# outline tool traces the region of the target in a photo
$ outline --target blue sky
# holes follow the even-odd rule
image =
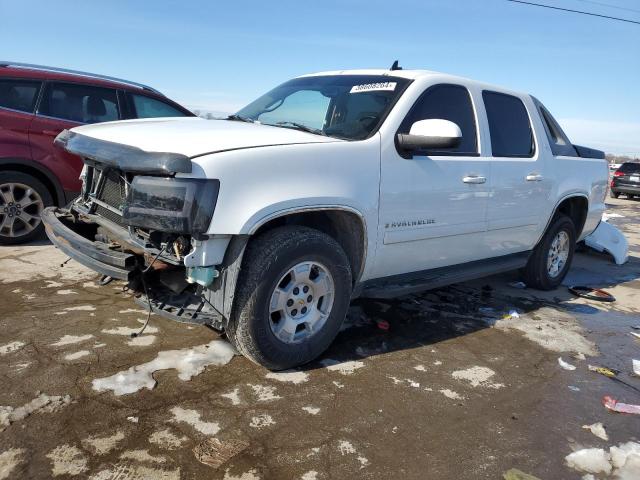
[[[272,1],[63,1],[0,0],[0,59],[66,67],[117,76],[149,84],[189,107],[221,112],[234,111],[272,87],[296,75],[320,70],[388,67],[397,58],[405,68],[423,68],[461,75],[532,93],[542,101],[560,121],[573,141],[616,153],[640,155],[640,25],[618,22],[523,5],[500,0],[326,0],[318,2]],[[640,20],[640,0],[538,0],[542,3]]]

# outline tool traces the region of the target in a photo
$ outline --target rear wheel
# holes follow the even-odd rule
[[[40,216],[44,208],[53,204],[53,200],[50,193],[43,183],[34,177],[25,173],[12,171],[0,172],[0,244],[14,244],[27,242],[42,237],[44,229]]]
[[[618,192],[614,192],[612,189],[610,192],[610,197],[618,199],[616,198],[618,198],[620,194]]]
[[[551,290],[559,286],[569,270],[575,250],[576,236],[575,228],[570,218],[564,215],[558,215],[549,227],[541,240],[534,250],[524,270],[524,280],[527,285],[543,290]]]
[[[226,328],[229,339],[240,352],[253,361],[272,370],[286,369],[306,363],[316,358],[328,347],[337,334],[347,312],[351,294],[351,274],[349,262],[342,248],[333,238],[319,231],[307,227],[287,226],[269,231],[251,240],[244,255],[241,273],[236,288],[233,311]]]

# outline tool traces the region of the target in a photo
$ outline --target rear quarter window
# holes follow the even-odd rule
[[[167,103],[166,103],[156,99],[142,95],[130,94],[132,99],[136,115],[134,116],[137,118],[147,118],[170,117],[183,117],[188,115]]]
[[[28,113],[33,113],[41,84],[42,83],[38,81],[15,79],[8,79],[4,80],[0,80],[0,107],[2,107]]]
[[[522,100],[514,96],[492,91],[483,91],[482,95],[487,115],[491,139],[493,157],[532,157],[535,149],[532,130],[527,110]]]

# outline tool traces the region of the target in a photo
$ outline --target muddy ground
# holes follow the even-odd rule
[[[640,341],[628,333],[640,324],[640,201],[611,200],[608,212],[622,215],[609,221],[624,230],[631,244],[631,260],[624,266],[615,266],[609,257],[591,252],[578,254],[566,283],[604,287],[618,298],[616,303],[608,304],[574,298],[565,287],[545,293],[510,286],[518,274],[506,274],[385,302],[355,301],[343,330],[323,359],[289,375],[275,375],[237,355],[229,359],[222,341],[194,350],[215,357],[200,373],[173,369],[156,371],[144,387],[133,393],[116,396],[112,390],[95,391],[92,382],[156,359],[158,353],[206,345],[221,337],[209,329],[176,323],[154,316],[146,334],[134,340],[127,334],[140,327],[145,316],[117,282],[99,288],[95,275],[71,261],[60,269],[64,256],[48,244],[0,248],[0,479],[89,478],[106,480],[145,479],[390,479],[498,479],[512,467],[544,479],[579,479],[586,473],[567,467],[564,457],[576,450],[640,440],[640,415],[611,414],[601,405],[605,394],[628,403],[640,405],[640,379],[631,374],[631,358],[640,359]],[[589,363],[618,369],[624,384],[587,370]],[[602,422],[610,440],[602,440],[581,426]],[[559,367],[559,356],[577,368],[570,372]],[[615,478],[600,474],[593,478]]]

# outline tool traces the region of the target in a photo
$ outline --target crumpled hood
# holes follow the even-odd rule
[[[311,143],[339,142],[343,140],[313,134],[288,128],[283,128],[237,121],[217,120],[207,120],[196,117],[170,118],[129,120],[73,127],[72,132],[110,142],[134,147],[147,152],[170,152],[192,157],[222,151],[266,146]]]

